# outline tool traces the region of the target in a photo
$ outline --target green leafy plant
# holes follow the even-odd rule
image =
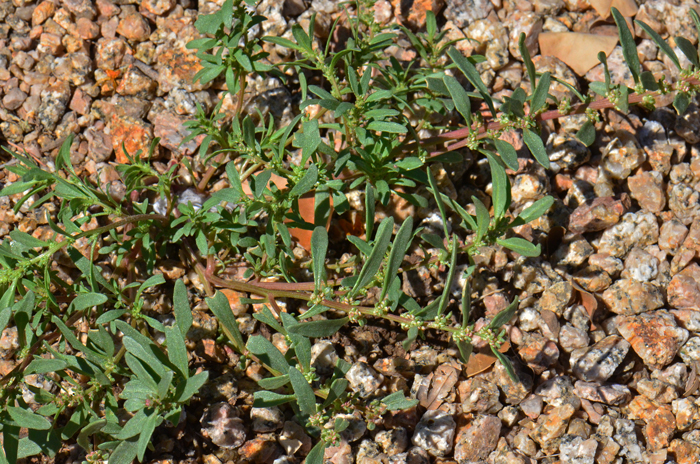
[[[193,372],[185,343],[193,321],[189,297],[201,297],[218,321],[223,336],[218,340],[239,355],[237,374],[254,363],[266,371],[253,398],[255,406],[289,405],[297,422],[317,441],[305,462],[321,463],[326,448],[337,441],[349,424],[340,414],[358,413],[372,429],[386,412],[416,406],[403,390],[367,395],[353,389],[347,376],[352,366],[340,358],[329,376],[315,372],[311,352],[315,340],[332,336],[346,326],[380,318],[403,330],[406,350],[428,331],[445,331],[468,363],[476,339],[486,342],[514,381],[518,381],[510,358],[499,351],[508,336],[504,328],[518,311],[517,297],[501,312],[478,328],[472,317],[472,280],[481,271],[475,258],[482,246],[500,246],[525,258],[540,255],[540,246],[516,235],[515,230],[547,213],[555,199],[544,196],[515,214],[511,207],[511,187],[507,169],[518,170],[516,149],[501,138],[504,130],[518,130],[535,160],[545,168],[550,164],[539,130],[541,122],[577,112],[590,116],[576,136],[587,146],[595,140],[596,110],[613,107],[626,113],[631,103],[652,107],[658,95],[675,92],[674,108],[682,114],[700,85],[698,52],[686,39],[676,38],[677,46],[693,65],[683,70],[675,51],[645,24],[637,21],[680,71],[680,80],[670,84],[641,71],[633,38],[618,11],[612,8],[623,50],[636,84],[632,89],[611,82],[604,55],[605,82],[591,83],[589,96],[569,86],[580,102],[558,101],[549,91],[557,76],[537,73],[521,36],[520,49],[531,85],[500,101],[490,95],[476,68],[484,57],[462,55],[437,27],[436,18],[428,11],[425,33],[376,24],[369,0],[346,4],[350,37],[340,53],[315,38],[313,17],[307,29],[292,25],[292,38],[255,36],[251,31],[266,19],[251,12],[255,1],[226,0],[219,11],[199,17],[194,25],[205,37],[189,42],[203,65],[196,77],[202,84],[222,80],[236,108],[232,114],[223,114],[223,96],[210,115],[199,107],[187,141],[203,135],[197,162],[187,163],[203,201],[185,201],[173,193],[186,185],[172,164],[161,174],[138,152],[119,168],[126,194],[116,195],[80,177],[70,162],[71,137],[64,143],[55,161],[56,172],[43,171],[30,157],[12,152],[18,163],[6,168],[20,179],[0,191],[13,200],[15,212],[23,208],[45,217],[47,226],[40,235],[14,230],[0,245],[0,330],[14,324],[18,332],[17,367],[0,380],[0,430],[4,436],[0,463],[38,454],[53,456],[65,440],[76,440],[91,462],[125,463],[145,458],[155,427],[177,426],[183,410],[208,379],[207,371]],[[441,191],[432,167],[462,161],[464,146],[487,161],[491,178],[491,198],[471,196],[472,205],[462,205]],[[246,78],[252,74],[276,77],[297,88],[301,96],[300,113],[286,121],[245,113]],[[404,258],[414,246],[426,249],[424,264],[441,270],[446,279],[442,293],[419,301],[402,292],[402,281],[413,267]],[[262,308],[252,316],[285,339],[288,349],[284,352],[261,334],[243,334],[224,294],[216,288],[245,292]],[[410,216],[399,225],[390,216],[375,224],[375,208],[400,198],[420,208],[436,207],[442,231],[418,227]],[[350,211],[349,194],[364,191],[364,233],[336,243],[326,229],[329,220]],[[175,259],[196,272],[202,287],[188,288],[182,280],[169,283],[157,268],[165,259]],[[419,55],[406,65],[386,52],[403,33]],[[172,303],[172,324],[156,316],[151,296],[164,292]],[[265,47],[289,48],[292,61],[271,64]],[[295,248],[294,230],[312,231],[308,255]],[[208,183],[217,176],[229,184],[206,197]],[[342,262],[328,249],[352,250],[353,258]],[[461,301],[452,301],[453,282],[463,280]],[[312,218],[301,209],[301,202],[314,198]],[[72,274],[61,273],[55,262],[70,261]],[[38,377],[52,384],[50,392],[35,387]],[[228,276],[241,265],[246,268],[241,281]],[[33,409],[22,394],[28,390],[39,407]],[[472,110],[483,100],[490,115]]]

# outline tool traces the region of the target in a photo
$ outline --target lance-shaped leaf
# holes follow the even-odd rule
[[[546,101],[549,94],[549,89],[551,82],[550,72],[544,72],[541,76],[537,86],[532,97],[530,114],[533,114],[538,111],[542,108],[546,106]]]
[[[390,244],[394,221],[392,217],[388,217],[382,221],[377,230],[377,236],[372,251],[359,274],[358,278],[348,295],[351,299],[374,278],[380,268],[387,249]]]
[[[689,40],[684,37],[675,37],[676,44],[681,51],[688,59],[693,65],[696,68],[700,67],[700,62],[699,62],[697,49],[695,48]]]
[[[336,333],[339,329],[349,321],[349,318],[346,317],[338,319],[320,320],[307,322],[287,327],[288,332],[291,334],[296,334],[312,338],[320,338],[329,337]]]
[[[456,343],[458,347],[460,353],[460,357],[463,363],[467,364],[471,356],[473,348],[472,344],[465,340],[458,340]]]
[[[231,309],[227,298],[222,292],[218,291],[212,298],[207,298],[205,301],[212,312],[221,324],[223,331],[239,352],[244,352],[244,343],[236,320]]]
[[[445,75],[443,78],[445,85],[455,105],[456,110],[460,113],[465,120],[467,127],[471,127],[471,105],[469,97],[467,93],[462,86],[453,76]]]
[[[498,329],[505,324],[511,320],[518,308],[519,300],[517,296],[516,296],[510,305],[496,315],[489,324],[488,327],[490,330]]]
[[[409,409],[417,405],[419,401],[416,399],[410,399],[406,398],[403,391],[398,391],[383,398],[381,401],[386,407],[388,410],[392,411]]]
[[[289,377],[301,412],[310,416],[316,413],[316,403],[314,391],[304,376],[294,367],[289,367]]]
[[[289,365],[283,354],[269,341],[261,335],[256,335],[249,338],[246,346],[250,352],[254,354],[265,364],[281,374],[287,374],[289,369]]]
[[[536,160],[544,167],[548,169],[550,166],[550,161],[548,156],[543,142],[539,135],[532,131],[528,129],[523,129],[523,139],[525,143],[533,155]]]
[[[495,349],[495,348],[491,347],[492,351],[504,367],[509,377],[513,382],[518,383],[520,382],[515,372],[515,370],[510,360],[507,356]]]
[[[396,236],[393,243],[385,273],[384,284],[379,300],[383,302],[388,290],[396,277],[400,266],[413,238],[413,218],[410,216],[405,219]]]
[[[585,146],[590,147],[595,140],[596,133],[594,124],[590,121],[586,121],[582,127],[577,131],[576,136]]]
[[[496,239],[497,243],[523,256],[530,257],[536,257],[540,255],[541,251],[541,247],[539,244],[535,246],[535,245],[528,241],[524,239],[517,237],[512,237],[505,239]]]
[[[283,395],[268,391],[259,391],[254,393],[254,401],[253,406],[257,408],[270,407],[276,406],[292,402],[297,399],[295,395]]]
[[[325,261],[328,245],[328,234],[324,226],[318,226],[313,231],[311,239],[311,250],[313,261],[314,285],[316,293],[320,291],[325,281],[326,272],[325,265]]]
[[[620,42],[625,60],[633,76],[635,83],[639,83],[640,81],[641,66],[638,57],[636,44],[624,18],[617,8],[612,8],[610,9],[617,26]]]
[[[549,210],[554,202],[554,198],[550,196],[546,196],[536,201],[531,205],[522,211],[517,218],[513,220],[509,227],[516,227],[530,222],[540,217]]]
[[[323,464],[324,460],[325,451],[328,445],[325,441],[321,440],[312,449],[307,456],[305,460],[305,464]]]
[[[449,56],[462,72],[465,76],[476,89],[487,104],[493,116],[497,115],[493,100],[474,65],[455,48],[451,47],[448,53]]]
[[[434,196],[442,219],[443,225],[443,230],[446,238],[448,236],[448,232],[446,220],[447,218],[444,204],[434,176],[431,169],[427,169],[427,175],[430,187],[432,192]]]
[[[517,171],[519,167],[517,153],[514,147],[509,143],[503,140],[499,139],[495,139],[493,140],[496,150],[508,168],[512,170]]]
[[[511,200],[511,193],[510,182],[504,168],[497,157],[493,153],[483,150],[479,150],[487,156],[491,170],[492,184],[492,196],[494,212],[494,216],[496,220],[503,218],[510,206]]]
[[[634,23],[643,29],[652,39],[664,54],[666,54],[679,71],[683,69],[682,68],[680,62],[675,52],[665,40],[649,26],[645,23],[636,19]]]

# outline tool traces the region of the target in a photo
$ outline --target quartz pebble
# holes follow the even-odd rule
[[[697,263],[693,263],[679,273],[675,275],[669,284],[668,289],[668,301],[670,306],[679,309],[687,309],[696,311],[700,311],[700,267]]]
[[[205,411],[201,419],[202,425],[202,430],[212,441],[217,446],[227,449],[238,448],[245,442],[246,436],[245,427],[241,418],[236,417],[234,409],[227,403],[217,403],[208,407]]]
[[[502,425],[500,419],[494,416],[488,415],[479,416],[464,427],[460,429],[455,442],[455,449],[454,456],[456,461],[461,464],[483,460],[496,448]]]
[[[412,440],[413,444],[424,449],[434,456],[445,456],[452,451],[456,426],[456,424],[452,416],[441,410],[428,410],[423,416],[416,427]]]
[[[619,329],[620,333],[630,344],[635,351],[650,368],[660,369],[670,364],[688,338],[688,331],[678,326],[670,312],[663,310],[657,310],[634,316],[623,317],[620,321]]]
[[[350,384],[351,388],[357,392],[360,396],[365,398],[377,393],[376,391],[384,380],[384,376],[378,373],[372,368],[364,362],[356,362],[347,373],[346,377]]]
[[[610,405],[621,405],[628,402],[632,396],[630,390],[625,385],[600,385],[596,383],[577,381],[575,384],[575,391],[576,395],[583,399]]]
[[[631,344],[621,337],[616,335],[611,335],[606,337],[590,347],[572,351],[570,360],[574,375],[580,379],[589,382],[602,382],[610,378],[626,356]]]

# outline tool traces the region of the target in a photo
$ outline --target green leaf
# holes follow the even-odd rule
[[[442,200],[441,194],[438,188],[437,183],[435,179],[431,169],[427,169],[427,175],[430,187],[437,204],[440,215],[443,225],[443,231],[446,239],[448,235],[447,217],[444,204]]]
[[[120,442],[111,454],[109,458],[108,464],[132,464],[138,453],[138,440],[134,438]]]
[[[488,326],[488,328],[493,330],[498,329],[511,320],[515,314],[518,308],[519,300],[517,295],[512,302],[503,310],[496,315],[491,321]]]
[[[605,97],[608,91],[604,82],[593,81],[595,82],[589,82],[589,89],[600,96],[601,96]]]
[[[96,293],[81,293],[72,301],[71,305],[74,311],[80,311],[94,306],[98,306],[104,304],[108,299],[105,295]]]
[[[398,134],[404,134],[408,132],[407,128],[403,125],[398,123],[385,121],[372,121],[367,125],[367,129],[370,130]]]
[[[420,238],[439,250],[446,250],[444,243],[444,241],[442,237],[436,234],[428,233],[422,233]]]
[[[485,206],[476,196],[472,196],[472,201],[475,207],[476,213],[476,223],[477,227],[476,232],[476,242],[479,243],[481,241],[488,231],[489,226],[490,222],[490,217],[488,209]]]
[[[455,48],[451,47],[448,53],[449,56],[479,93],[487,104],[490,110],[492,115],[498,114],[495,109],[493,100],[474,65]]]
[[[409,409],[417,405],[420,402],[416,399],[410,399],[406,398],[403,391],[398,391],[385,397],[380,401],[384,404],[388,410],[392,411],[403,410]]]
[[[311,239],[311,250],[313,261],[313,267],[315,291],[318,293],[321,289],[325,281],[326,270],[325,267],[325,261],[328,245],[328,234],[324,226],[318,226],[313,231]]]
[[[311,164],[302,178],[291,190],[289,193],[289,198],[298,197],[311,190],[314,186],[318,180],[318,168],[315,164]]]
[[[413,218],[410,216],[405,219],[398,232],[394,240],[390,254],[388,263],[385,270],[384,283],[379,301],[383,301],[388,290],[396,277],[401,264],[413,238]]]
[[[289,383],[289,378],[288,374],[279,376],[262,379],[258,381],[258,385],[262,388],[268,390],[275,390],[284,386]]]
[[[149,350],[131,337],[129,336],[123,336],[123,344],[127,351],[137,358],[143,361],[145,365],[149,366],[151,368],[161,377],[165,374],[165,368],[159,359]]]
[[[675,37],[676,44],[681,51],[688,59],[693,65],[696,68],[700,67],[700,64],[698,60],[698,53],[696,48],[692,44],[689,40],[684,37]]]
[[[300,51],[304,49],[290,40],[282,37],[266,36],[262,38],[263,41],[271,43],[295,50]]]
[[[168,350],[167,349],[168,358],[179,371],[180,374],[185,378],[189,378],[188,360],[187,351],[184,338],[179,328],[170,326],[165,328],[165,332]]]
[[[649,71],[643,71],[640,76],[640,80],[645,90],[653,91],[657,91],[659,88],[658,84],[652,73]]]
[[[380,224],[378,228],[377,233],[372,251],[359,274],[356,282],[351,290],[348,294],[349,299],[354,297],[357,293],[371,282],[375,277],[380,268],[387,249],[390,243],[393,230],[394,221],[392,217],[386,217]]]
[[[505,355],[497,350],[492,346],[491,349],[494,354],[498,359],[504,367],[510,379],[515,383],[521,383],[517,376],[515,372],[514,368],[509,358]]]
[[[442,315],[449,302],[449,297],[451,293],[452,281],[453,283],[457,263],[458,241],[457,235],[454,233],[451,246],[451,255],[448,274],[444,286],[443,292],[440,298],[436,318]]]
[[[679,115],[682,115],[687,109],[690,103],[690,97],[688,93],[684,92],[678,92],[674,99],[673,105]]]
[[[365,234],[368,241],[372,235],[373,231],[375,216],[375,208],[376,204],[374,188],[370,183],[367,183],[365,191]],[[369,255],[369,252],[364,254]]]
[[[414,326],[411,326],[407,332],[407,337],[402,343],[403,348],[407,351],[409,350],[413,342],[417,339],[418,333],[418,328]]]
[[[306,51],[311,54],[314,53],[311,40],[308,34],[303,29],[300,25],[296,24],[292,26],[292,33],[298,44]]]
[[[652,39],[661,50],[665,54],[666,54],[680,72],[682,69],[679,59],[674,51],[664,39],[649,26],[643,22],[638,20],[634,20],[634,23],[643,29]]]
[[[526,144],[536,160],[544,167],[548,170],[550,167],[550,161],[548,156],[543,142],[540,136],[528,129],[523,129],[523,139]]]
[[[321,440],[315,445],[306,457],[305,464],[323,464],[324,460],[325,451],[328,445],[325,441]]]
[[[546,196],[536,201],[531,205],[522,211],[513,223],[512,227],[523,224],[526,224],[540,217],[549,210],[554,202],[554,198],[551,196]]]
[[[473,350],[473,347],[471,343],[465,340],[457,340],[456,343],[458,347],[460,353],[460,357],[463,363],[468,363]]]
[[[617,25],[620,42],[625,60],[633,76],[635,83],[639,83],[641,68],[637,52],[636,44],[624,18],[617,8],[613,7],[611,9],[612,15]]]
[[[8,307],[0,311],[0,333],[2,333],[6,327],[9,321],[12,314],[12,307]]]
[[[5,409],[15,423],[20,427],[37,430],[47,430],[51,428],[51,423],[43,417],[33,412],[29,409],[11,406],[6,406]]]
[[[519,168],[518,158],[517,153],[515,149],[510,143],[500,139],[493,139],[496,150],[508,168],[516,172]]]
[[[349,381],[343,378],[336,378],[332,383],[329,389],[328,396],[322,405],[324,409],[333,403],[335,400],[343,398],[349,385]]]
[[[236,191],[238,192],[240,197],[244,197],[244,194],[239,174],[234,163],[229,161],[226,166],[226,171],[230,186]]]
[[[312,321],[288,327],[288,332],[291,334],[295,334],[302,335],[306,337],[319,338],[329,337],[336,333],[339,329],[349,321],[349,318],[345,317],[344,318]]]
[[[163,420],[156,412],[147,417],[137,443],[137,457],[139,461],[143,461],[144,456],[147,448],[151,441],[152,435],[156,427]]]
[[[289,403],[297,399],[296,395],[285,395],[279,394],[269,391],[258,391],[254,393],[254,400],[253,407],[257,408],[278,406],[284,404]]]
[[[511,237],[513,238],[501,239],[497,239],[496,242],[502,246],[518,253],[523,256],[530,257],[536,257],[540,255],[541,251],[541,247],[539,244],[536,246],[530,242],[524,239],[517,237]]]
[[[250,336],[246,345],[249,351],[257,356],[260,360],[262,362],[281,374],[287,374],[289,369],[289,365],[283,354],[269,341],[261,335]]]
[[[77,439],[77,444],[87,451],[91,451],[91,446],[88,440],[88,437],[95,434],[101,430],[107,423],[107,419],[93,419],[89,424],[82,428]]]
[[[207,382],[209,373],[207,371],[203,371],[179,383],[176,389],[175,400],[178,403],[182,403],[188,400],[199,391],[202,386]]]
[[[253,317],[261,322],[266,324],[276,331],[285,335],[287,333],[283,326],[279,324],[271,312],[267,305],[264,305],[262,311],[254,313]]]
[[[546,72],[542,74],[532,97],[530,113],[531,115],[537,112],[542,108],[546,106],[546,101],[549,94],[549,88],[551,83],[550,72]]]
[[[26,233],[16,229],[10,232],[10,238],[15,241],[29,248],[36,248],[34,247],[42,248],[48,245],[48,242],[43,241],[36,238]]]
[[[443,80],[454,102],[456,110],[460,113],[465,120],[467,127],[471,127],[471,105],[469,97],[467,93],[459,82],[452,76],[444,75]]]
[[[596,133],[594,124],[590,121],[586,121],[576,134],[576,136],[586,147],[590,147],[595,141]]]
[[[56,372],[61,370],[67,367],[67,363],[63,360],[59,359],[48,359],[36,357],[26,368],[23,372],[24,375],[35,374],[45,374],[51,372]]]
[[[510,191],[510,182],[504,168],[496,157],[492,153],[482,150],[482,153],[486,154],[491,169],[492,183],[492,196],[495,220],[498,220],[504,216],[508,210],[511,202]]]
[[[316,413],[316,401],[314,391],[304,376],[293,366],[289,368],[289,377],[301,412],[309,416],[310,416]]]
[[[221,324],[224,332],[238,350],[240,352],[244,352],[244,343],[236,320],[231,309],[227,298],[222,292],[218,291],[212,298],[206,298],[207,305],[217,318]]]
[[[179,279],[175,282],[173,294],[173,309],[177,325],[183,337],[186,337],[189,330],[193,323],[193,319],[187,295],[187,290],[186,286],[182,280]]]
[[[8,196],[18,194],[30,189],[34,186],[36,182],[32,181],[33,182],[24,182],[18,181],[4,187],[0,192],[0,197]]]
[[[621,85],[619,89],[620,95],[616,107],[619,111],[625,114],[629,113],[629,89],[625,85]]]
[[[526,36],[524,32],[521,32],[518,43],[520,52],[524,63],[526,67],[530,81],[531,87],[531,92],[535,93],[536,89],[536,70],[531,58],[529,51],[525,45]]]

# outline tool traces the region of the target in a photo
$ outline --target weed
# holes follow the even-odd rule
[[[219,322],[226,344],[241,355],[239,368],[257,363],[268,371],[255,394],[255,407],[289,404],[297,420],[317,442],[305,462],[316,464],[349,424],[339,414],[359,411],[370,427],[386,412],[416,405],[400,391],[381,397],[350,389],[349,363],[339,359],[331,375],[321,376],[311,364],[312,340],[331,336],[348,324],[364,324],[368,318],[383,318],[406,330],[405,349],[428,330],[447,332],[467,363],[475,337],[486,342],[514,380],[518,380],[509,357],[498,351],[507,337],[504,329],[519,308],[517,298],[481,329],[470,322],[472,276],[480,271],[473,257],[481,247],[497,244],[525,257],[538,256],[541,248],[511,232],[547,213],[554,199],[543,197],[515,216],[511,212],[511,188],[506,168],[519,168],[515,148],[499,138],[505,129],[519,129],[533,157],[545,168],[550,163],[538,130],[540,122],[576,112],[592,117],[577,134],[586,145],[593,143],[595,111],[612,106],[625,113],[633,102],[653,107],[657,95],[676,91],[674,107],[682,114],[698,87],[698,54],[689,42],[676,38],[676,44],[693,64],[675,84],[657,81],[638,64],[635,44],[623,18],[613,9],[624,54],[635,81],[634,90],[607,81],[589,85],[602,99],[574,92],[581,102],[558,101],[548,92],[555,75],[537,74],[521,38],[520,48],[531,83],[531,90],[519,89],[503,101],[493,99],[476,70],[482,56],[464,57],[438,30],[435,18],[429,11],[425,33],[375,24],[370,0],[346,4],[350,37],[343,51],[331,53],[330,43],[319,47],[312,19],[307,30],[296,24],[291,28],[294,40],[278,37],[257,38],[251,31],[266,19],[252,13],[255,1],[226,0],[219,12],[199,17],[195,26],[207,37],[190,42],[203,66],[195,78],[203,83],[223,78],[236,109],[231,115],[222,113],[223,98],[209,115],[199,108],[188,139],[204,135],[198,156],[208,167],[203,174],[188,166],[203,194],[214,175],[225,176],[229,185],[201,202],[177,200],[172,188],[180,184],[174,166],[161,174],[137,153],[119,168],[127,194],[118,198],[78,176],[70,162],[70,137],[57,155],[55,174],[41,169],[29,157],[13,152],[19,163],[7,168],[21,178],[0,193],[13,198],[16,212],[25,205],[32,211],[54,201],[58,211],[46,216],[52,235],[41,239],[15,229],[0,245],[0,330],[13,323],[19,334],[18,366],[0,380],[0,425],[4,439],[0,463],[42,453],[52,457],[64,441],[74,439],[88,453],[87,462],[109,459],[110,464],[143,460],[156,427],[177,425],[188,402],[208,380],[207,372],[191,372],[185,338],[193,322],[188,295],[198,291]],[[466,207],[441,192],[430,165],[463,161],[459,149],[466,146],[486,159],[491,173],[491,206],[474,196]],[[274,77],[299,88],[301,113],[282,126],[270,117],[243,115],[247,78],[251,73]],[[357,251],[347,278],[327,254],[331,245],[326,226],[331,216],[349,211],[348,192],[365,189],[364,239],[350,235],[347,240]],[[444,292],[425,306],[402,292],[402,276],[410,267],[403,258],[414,244],[436,250],[425,261],[446,271]],[[243,336],[224,294],[217,287],[253,294],[263,306],[253,317],[284,337],[289,349],[284,354],[263,335]],[[375,225],[375,207],[386,204],[396,197],[422,208],[434,202],[442,219],[442,232],[417,228],[410,216],[399,227],[390,216]],[[181,279],[172,285],[156,270],[158,261],[176,257],[198,273],[202,290],[188,289]],[[156,291],[172,294],[173,323],[156,319],[146,296]],[[407,36],[420,57],[405,65],[385,52],[400,34]],[[295,256],[293,245],[295,229],[311,230],[310,259]],[[296,58],[288,63],[268,63],[267,46],[287,47]],[[671,47],[643,23],[638,23],[680,70],[680,61]],[[79,271],[68,280],[51,263],[66,257]],[[461,305],[450,305],[452,282],[464,278]],[[246,281],[224,278],[226,270],[243,261]],[[280,311],[280,299],[300,302],[300,311]],[[472,111],[472,100],[484,101],[491,116]],[[299,205],[310,195],[316,204],[310,217]],[[34,386],[38,377],[54,384],[53,393]],[[113,255],[111,275],[96,264]],[[28,391],[41,406],[33,411],[23,393]],[[310,268],[314,282],[295,281]],[[285,280],[272,284],[259,281],[267,276]],[[272,181],[273,175],[287,181],[283,186]],[[461,83],[462,77],[472,85],[469,91]],[[105,225],[90,228],[91,220]]]

